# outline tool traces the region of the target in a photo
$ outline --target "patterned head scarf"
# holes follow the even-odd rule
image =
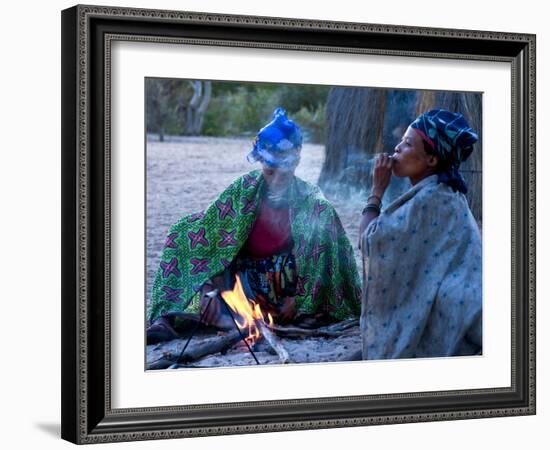
[[[463,193],[467,192],[466,185],[458,170],[461,163],[469,157],[473,150],[473,144],[478,140],[478,136],[470,126],[461,114],[442,109],[434,109],[419,116],[410,126],[415,129],[426,143],[439,158],[440,162],[439,182],[443,182]]]
[[[248,154],[247,158],[250,163],[259,161],[273,168],[289,168],[299,160],[302,143],[302,136],[300,128],[292,121],[288,119],[284,109],[279,107],[274,111],[271,122],[270,122],[260,130],[256,137],[252,151]]]

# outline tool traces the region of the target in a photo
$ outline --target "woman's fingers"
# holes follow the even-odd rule
[[[375,168],[380,168],[391,169],[393,162],[393,161],[388,154],[384,153],[381,153],[377,155],[375,162]]]
[[[390,155],[386,153],[378,153],[376,156],[376,162],[385,163],[389,160],[391,161]]]

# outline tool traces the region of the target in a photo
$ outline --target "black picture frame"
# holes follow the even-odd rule
[[[535,414],[535,35],[495,32],[230,15],[78,5],[62,11],[62,438],[78,444],[91,443],[323,428]],[[186,40],[220,45],[372,54],[510,62],[512,70],[512,171],[510,175],[512,182],[512,299],[511,386],[482,389],[268,401],[225,404],[117,409],[111,408],[110,301],[110,65],[110,44],[115,40],[139,40],[159,43]]]

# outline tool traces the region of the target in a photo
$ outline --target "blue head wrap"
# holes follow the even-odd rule
[[[302,136],[300,128],[293,122],[287,118],[285,109],[279,107],[274,111],[271,122],[270,122],[260,130],[256,137],[252,151],[248,154],[247,158],[249,162],[255,162],[260,161],[271,167],[278,168],[287,168],[292,166],[300,157],[300,151],[302,144]]]
[[[411,124],[411,128],[415,129],[426,143],[439,158],[438,182],[442,182],[463,193],[467,193],[467,187],[458,169],[461,163],[469,157],[473,150],[473,144],[478,140],[478,136],[470,126],[462,115],[442,109],[434,109],[421,115]]]

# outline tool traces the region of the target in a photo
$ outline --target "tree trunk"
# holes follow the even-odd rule
[[[419,95],[417,114],[436,108],[444,108],[454,112],[461,113],[465,118],[473,130],[478,134],[479,140],[474,146],[474,150],[468,159],[461,165],[459,170],[466,182],[468,189],[466,196],[471,210],[475,218],[480,222],[482,221],[482,99],[481,94],[442,91],[434,92],[423,91]]]
[[[204,115],[206,111],[211,98],[212,88],[211,81],[205,81],[204,84],[203,94],[197,107],[196,111],[194,129],[196,132],[196,134],[200,134],[202,131],[204,120]]]
[[[319,184],[328,196],[348,196],[355,193],[365,193],[369,191],[372,181],[372,170],[375,154],[382,152],[392,153],[396,144],[414,115],[415,91],[392,90],[373,88],[338,88],[330,89],[326,110],[326,122],[327,134],[325,139],[326,157],[319,180]],[[392,199],[406,189],[407,183],[403,180],[393,178],[384,201]]]
[[[193,94],[187,105],[180,105],[180,110],[184,111],[184,125],[183,127],[185,135],[200,135],[202,130],[204,119],[204,115],[208,106],[211,96],[211,81],[200,81],[196,80],[191,82],[190,82],[193,89]]]

